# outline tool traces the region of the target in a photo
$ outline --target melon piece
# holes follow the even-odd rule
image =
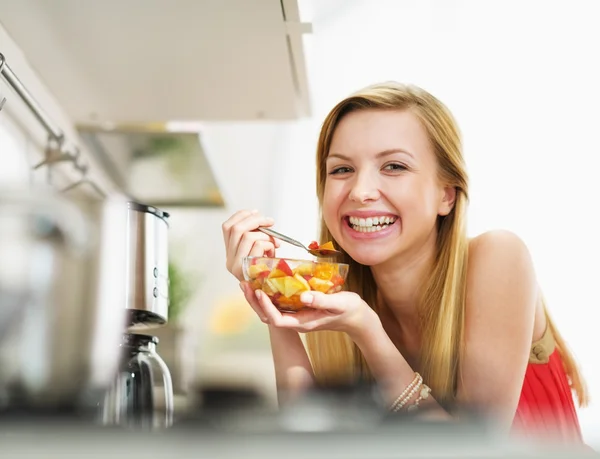
[[[286,281],[287,277],[277,277],[275,278],[268,279],[265,281],[265,285],[269,285],[271,287],[277,292],[282,293],[280,294],[285,295],[286,287]]]
[[[259,277],[263,277],[268,275],[270,271],[269,267],[265,264],[263,263],[259,263],[261,264],[257,264],[249,266],[248,270],[248,274],[250,278],[251,279],[255,279]]]
[[[319,250],[335,250],[335,248],[332,242],[330,241],[324,244],[320,246],[319,245]]]
[[[313,267],[313,263],[302,263],[294,269],[294,274],[298,274],[302,276],[312,275]]]
[[[308,282],[310,286],[313,290],[321,292],[326,293],[333,287],[334,287],[334,283],[328,280],[324,280],[317,277],[312,277]]]
[[[294,274],[289,266],[285,260],[280,259],[278,263],[275,268],[269,275],[270,278],[279,278],[288,276],[292,278]]]
[[[308,284],[305,279],[300,276],[295,277],[284,277],[284,292],[282,292],[285,297],[289,298],[296,294],[300,294],[301,292],[310,290],[310,286]]]
[[[294,278],[298,280],[304,287],[302,291],[306,291],[310,290],[310,286],[306,278],[298,273],[297,272],[294,276]]]
[[[277,286],[272,282],[276,279],[265,279],[263,285],[262,284],[262,289],[268,296],[272,296],[279,292]]]

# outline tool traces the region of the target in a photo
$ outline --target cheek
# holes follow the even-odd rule
[[[435,187],[427,183],[414,181],[410,186],[403,188],[403,192],[399,196],[398,206],[401,212],[403,218],[410,219],[410,217],[429,220],[437,218],[438,205],[437,198],[438,196]]]
[[[343,201],[343,195],[338,187],[326,184],[324,191],[322,210],[323,218],[326,224],[330,230],[336,231],[335,228],[341,204]]]

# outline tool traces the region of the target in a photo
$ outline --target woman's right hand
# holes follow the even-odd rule
[[[250,256],[261,256],[274,257],[276,248],[280,247],[280,242],[272,237],[256,230],[260,226],[272,226],[274,222],[273,218],[263,216],[257,211],[241,210],[232,215],[229,219],[222,224],[222,229],[226,250],[226,267],[238,280],[243,281],[242,262],[243,257]]]

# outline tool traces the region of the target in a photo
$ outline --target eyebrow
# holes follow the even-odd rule
[[[413,154],[405,150],[401,149],[387,149],[376,154],[376,158],[380,158],[386,156],[397,153],[402,153],[414,158]],[[340,153],[330,153],[326,159],[333,158],[338,158],[344,160],[348,160],[352,159],[347,156]]]

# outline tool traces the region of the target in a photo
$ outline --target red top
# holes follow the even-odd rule
[[[572,392],[557,348],[552,333],[548,329],[541,339],[533,343],[521,393],[513,425],[513,429],[516,434],[527,439],[540,439],[565,444],[583,444],[582,437]]]

